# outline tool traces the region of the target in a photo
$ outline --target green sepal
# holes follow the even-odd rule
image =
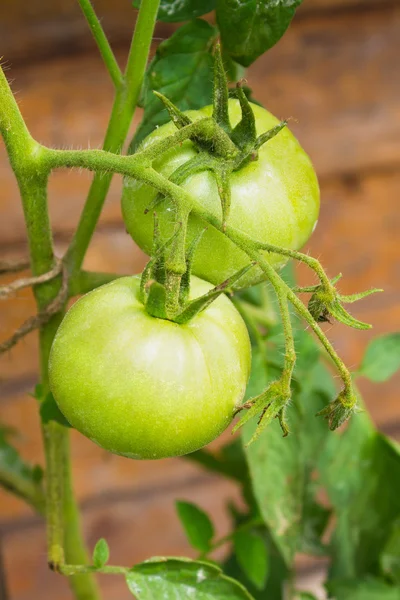
[[[375,288],[362,292],[350,295],[340,295],[339,297],[342,302],[347,303],[352,303],[359,300],[364,298],[372,294],[385,291],[383,289]]]
[[[372,325],[355,319],[352,315],[345,310],[338,300],[335,300],[328,308],[329,313],[338,321],[348,326],[356,329],[365,330],[372,328]]]
[[[262,145],[269,141],[277,135],[283,129],[287,126],[287,122],[288,121],[284,120],[266,132],[265,132],[258,137],[255,142],[254,147],[255,150],[259,149]]]
[[[179,129],[180,129],[192,123],[191,119],[187,115],[181,111],[165,96],[161,93],[153,90],[153,94],[157,96],[163,103],[169,114],[171,120],[175,125]]]
[[[215,169],[214,173],[216,180],[219,195],[221,203],[222,213],[222,227],[223,231],[225,230],[228,218],[229,218],[231,205],[231,188],[229,179],[230,171],[229,169],[224,167],[223,164],[220,167]]]
[[[160,234],[158,218],[156,213],[154,213],[153,244],[152,257],[146,265],[141,276],[140,289],[140,301],[146,304],[149,292],[149,282],[154,280],[163,285],[166,280],[165,261],[166,263],[166,251],[172,246],[180,231],[180,225],[177,226],[172,236],[163,243]]]
[[[235,283],[257,263],[253,262],[243,268],[220,284],[213,288],[207,293],[192,301],[184,308],[182,312],[173,319],[177,324],[185,324],[193,318],[200,312],[207,308],[215,299],[223,293],[228,292],[233,285]]]
[[[333,431],[339,427],[350,418],[353,414],[359,410],[357,406],[357,397],[352,389],[343,389],[336,399],[328,404],[324,409],[318,412],[316,416],[322,416],[328,420],[329,429]]]
[[[196,250],[199,244],[201,239],[207,228],[205,228],[199,232],[199,233],[192,241],[187,251],[186,258],[186,271],[181,280],[181,284],[179,301],[181,306],[185,305],[189,299],[190,291],[190,285],[191,269],[194,256]]]
[[[239,410],[248,408],[247,412],[245,413],[234,427],[232,433],[236,431],[252,418],[261,413],[256,430],[246,447],[253,443],[267,426],[271,423],[274,418],[278,418],[281,426],[284,437],[288,435],[289,429],[284,416],[285,408],[291,397],[284,388],[280,379],[270,384],[267,389],[263,391],[260,395],[246,402]]]
[[[241,85],[238,82],[235,92],[236,96],[240,102],[242,117],[239,123],[235,127],[232,132],[231,139],[237,146],[243,150],[250,148],[253,149],[257,138],[255,120],[255,116],[248,99]]]
[[[213,100],[213,117],[216,122],[226,133],[231,134],[231,127],[229,117],[228,106],[229,95],[227,78],[222,58],[220,45],[218,42],[215,47],[214,56],[214,77]]]
[[[146,303],[146,311],[152,316],[156,318],[166,319],[168,318],[166,308],[166,291],[165,286],[161,284],[154,280],[151,280],[148,284],[147,298]]]

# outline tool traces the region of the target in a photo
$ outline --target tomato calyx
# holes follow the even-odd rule
[[[355,302],[374,293],[384,291],[381,289],[376,288],[355,294],[351,295],[345,295],[339,294],[334,285],[343,276],[340,274],[332,279],[329,286],[325,283],[307,288],[300,288],[298,291],[302,292],[307,290],[313,292],[308,304],[308,309],[313,318],[318,322],[330,322],[331,318],[348,326],[361,330],[370,329],[371,325],[356,319],[343,307],[343,304]]]
[[[166,97],[158,92],[154,92],[164,104],[172,121],[178,129],[194,125],[193,132],[189,138],[197,151],[197,155],[174,171],[170,177],[171,182],[181,185],[188,177],[202,171],[211,171],[216,179],[222,210],[222,224],[225,229],[229,216],[231,199],[230,180],[231,173],[243,167],[247,162],[257,160],[259,148],[273,138],[287,125],[287,121],[283,121],[271,129],[257,136],[254,112],[243,88],[243,82],[238,82],[234,90],[229,90],[225,69],[223,63],[219,44],[217,43],[214,54],[214,76],[213,109],[212,118],[206,117],[193,123],[189,116],[181,111]],[[238,99],[241,109],[241,121],[233,128],[230,122],[228,109],[230,96]],[[152,210],[163,197],[160,193],[154,201],[151,206],[147,207],[146,212]]]
[[[234,427],[232,433],[236,432],[240,428],[248,421],[259,414],[257,427],[255,432],[247,445],[249,445],[255,441],[266,427],[271,423],[274,418],[278,419],[285,438],[289,433],[289,428],[285,418],[285,412],[291,397],[290,384],[284,377],[273,382],[259,395],[247,401],[237,409],[236,414],[246,410]]]
[[[194,254],[202,236],[205,230],[201,231],[199,235],[192,241],[185,255],[185,270],[178,278],[178,297],[175,303],[170,303],[170,297],[173,292],[168,281],[176,275],[169,267],[171,254],[175,254],[180,249],[175,247],[175,242],[179,239],[183,227],[183,223],[178,223],[172,236],[166,241],[162,241],[156,212],[154,214],[154,240],[153,255],[142,273],[140,289],[140,300],[145,306],[147,312],[154,317],[169,320],[181,324],[185,324],[206,308],[223,293],[228,293],[236,281],[255,265],[255,261],[250,263],[230,277],[198,298],[190,299],[190,288],[191,268]]]

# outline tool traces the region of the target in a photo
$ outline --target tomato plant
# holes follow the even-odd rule
[[[71,425],[107,450],[133,458],[150,459],[187,454],[209,443],[227,427],[243,398],[250,370],[250,344],[246,327],[240,315],[227,297],[222,296],[186,324],[182,325],[148,315],[139,297],[140,279],[136,277],[124,277],[94,290],[78,301],[67,314],[57,332],[50,357],[49,370],[51,388],[59,407]],[[206,292],[213,286],[194,278],[191,288],[194,298]]]
[[[319,192],[317,179],[310,160],[289,130],[285,129],[258,150],[258,160],[253,160],[231,173],[229,182],[231,191],[230,225],[254,239],[295,250],[300,249],[309,238],[317,223],[319,208]],[[200,277],[217,284],[248,263],[248,256],[222,233],[210,227],[203,236],[197,248],[193,263],[193,272]],[[144,212],[154,201],[158,191],[148,185],[127,177],[122,200],[122,212],[128,232],[145,252],[151,254],[153,234],[153,221],[151,212]],[[198,202],[218,219],[223,217],[216,178],[210,171],[203,171],[190,176],[181,184]],[[155,162],[154,167],[158,172],[167,177],[196,156],[197,152],[192,142],[188,139],[180,146],[171,148]],[[256,133],[260,135],[278,125],[279,121],[261,106],[250,104],[255,116]],[[175,212],[167,202],[163,202],[158,209],[160,223],[167,235],[171,235],[176,221]],[[154,130],[142,143],[143,149],[175,132],[175,125],[171,122]],[[260,267],[254,267],[239,283],[244,288],[266,278]],[[204,226],[201,220],[194,215],[189,218],[187,237],[189,242],[197,236]],[[241,108],[238,100],[230,99],[229,104],[229,116],[233,129],[241,120]],[[187,114],[193,121],[212,115],[212,105],[197,111],[191,111]],[[266,253],[266,259],[275,267],[281,267],[289,259],[280,255]]]
[[[314,598],[296,589],[296,557],[300,552],[329,560],[326,589],[337,600],[397,600],[400,591],[399,526],[400,451],[398,445],[377,431],[364,409],[356,378],[384,381],[399,368],[400,334],[389,334],[371,341],[358,370],[350,372],[328,339],[321,324],[336,321],[361,330],[371,326],[354,318],[344,307],[378,290],[343,295],[337,285],[341,275],[330,278],[316,258],[299,251],[316,226],[319,208],[319,186],[311,162],[286,125],[257,104],[244,79],[244,68],[276,43],[285,32],[301,0],[180,0],[134,0],[138,15],[125,68],[122,72],[90,0],[78,0],[116,90],[103,149],[56,149],[39,143],[29,132],[2,68],[0,72],[0,131],[19,189],[25,218],[31,274],[0,287],[0,297],[9,297],[22,288],[32,287],[38,311],[0,345],[3,354],[30,332],[39,329],[40,378],[34,394],[39,406],[45,459],[43,467],[24,460],[13,446],[8,426],[0,427],[0,484],[45,517],[47,528],[47,558],[50,569],[67,577],[76,600],[100,600],[96,573],[122,575],[136,600],[228,600]],[[109,451],[134,459],[180,456],[236,483],[243,502],[229,502],[230,533],[219,538],[210,515],[194,503],[177,501],[177,513],[197,559],[156,556],[134,566],[109,565],[109,545],[103,537],[96,543],[90,564],[80,526],[78,505],[73,492],[69,430],[73,427]],[[128,231],[150,257],[141,277],[88,271],[82,267],[114,174],[124,176],[122,208]],[[93,181],[78,224],[65,253],[60,258],[54,249],[47,195],[49,176],[56,168],[93,170]],[[148,61],[156,20],[183,23],[158,45],[152,61]],[[203,447],[225,429],[237,413],[232,432],[241,434],[215,451]],[[291,266],[300,262],[315,276],[313,285],[297,286]],[[27,260],[0,262],[0,276],[25,270]],[[123,152],[136,106],[144,111],[127,152]],[[215,26],[202,16],[215,9]],[[217,563],[215,551],[223,546],[226,554]],[[68,311],[69,300],[82,296]],[[347,429],[335,431],[350,418]],[[299,298],[307,293],[307,305]]]

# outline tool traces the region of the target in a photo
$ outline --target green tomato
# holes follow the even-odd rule
[[[316,175],[309,158],[289,130],[285,128],[275,137],[260,148],[258,160],[249,163],[231,175],[231,207],[229,225],[258,241],[297,250],[308,240],[317,223],[319,208],[319,189]],[[204,234],[194,256],[193,273],[216,285],[249,263],[248,257],[221,232],[210,226]],[[156,195],[154,189],[136,180],[125,178],[122,200],[122,212],[128,232],[146,253],[151,253],[153,234],[153,214],[143,214]],[[191,176],[182,185],[203,208],[222,220],[221,204],[214,175],[206,171]],[[182,145],[174,146],[154,163],[154,168],[167,178],[178,168],[195,155],[196,151],[191,141],[185,141]],[[162,234],[171,236],[176,217],[172,202],[168,198],[157,207]],[[274,116],[259,106],[252,104],[258,135],[277,125],[278,121]],[[142,147],[146,147],[176,131],[175,125],[171,122],[158,128],[144,140]],[[256,265],[240,281],[240,287],[252,285],[265,278]],[[189,219],[188,244],[206,225],[192,214]],[[229,100],[229,111],[232,127],[237,124],[241,115],[238,100]],[[280,255],[265,253],[265,258],[276,268],[283,266],[288,260]],[[193,120],[212,115],[212,107],[208,106],[198,111],[187,111],[188,116]]]
[[[110,452],[137,459],[152,459],[183,455],[197,450],[217,437],[231,422],[234,410],[242,401],[250,372],[251,352],[248,334],[243,320],[227,296],[220,297],[187,324],[183,325],[150,316],[139,299],[140,278],[136,277],[123,277],[90,292],[73,305],[60,325],[52,347],[49,363],[50,387],[60,410],[73,427]],[[211,288],[210,283],[192,277],[191,297],[201,296]]]

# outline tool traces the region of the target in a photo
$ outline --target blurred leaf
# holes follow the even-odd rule
[[[157,16],[157,20],[165,22],[178,22],[190,20],[212,11],[215,7],[216,0],[161,0],[159,10]],[[134,8],[139,8],[142,0],[134,0],[133,4]]]
[[[316,342],[312,336],[303,329],[297,329],[294,336],[295,340],[296,362],[295,366],[294,379],[308,373],[315,367],[319,360],[320,354],[320,350]]]
[[[332,511],[323,506],[314,500],[318,487],[309,482],[306,491],[306,497],[304,501],[304,505],[302,519],[302,532],[299,551],[306,554],[310,554],[316,556],[323,556],[328,554],[328,550],[325,544],[322,543],[321,539],[326,528]]]
[[[224,48],[232,57],[235,61],[244,66],[248,66],[258,57],[278,42],[288,27],[295,13],[296,8],[301,4],[302,0],[217,0],[217,20]]]
[[[393,524],[391,534],[385,546],[381,555],[381,568],[384,574],[388,577],[395,583],[400,585],[400,519]]]
[[[330,400],[319,388],[320,372],[321,367],[317,370],[311,370],[303,375],[300,390],[293,390],[293,398],[286,415],[289,423],[290,435],[283,439],[279,424],[276,420],[264,430],[259,439],[245,450],[250,469],[254,494],[257,500],[261,514],[288,566],[291,565],[296,551],[314,545],[328,519],[324,509],[320,508],[317,519],[315,513],[316,507],[314,498],[315,484],[312,479],[318,456],[329,436],[324,421],[315,418],[315,414]],[[255,366],[256,372],[252,374],[254,391],[263,384],[263,379],[258,372],[260,367],[256,358]],[[246,444],[252,436],[257,423],[249,422],[244,428],[243,439]],[[331,379],[329,372],[325,370],[325,379]],[[314,532],[311,537],[314,543],[310,544],[310,531]]]
[[[266,528],[262,529],[258,528],[260,536],[261,536],[265,546],[265,550],[268,557],[268,573],[264,587],[260,590],[254,585],[246,575],[238,562],[237,557],[234,553],[224,562],[224,570],[227,574],[242,582],[256,600],[284,600],[286,583],[289,574],[284,561],[280,553]],[[236,521],[235,527],[244,523],[252,517],[246,517],[243,522]]]
[[[40,406],[40,415],[42,423],[46,424],[51,421],[55,421],[61,425],[65,427],[72,427],[61,412],[57,405],[51,392],[50,391],[42,402]]]
[[[93,564],[96,568],[100,568],[104,566],[108,562],[109,558],[109,548],[107,543],[105,539],[101,537],[97,542],[94,549],[92,558]]]
[[[29,502],[34,508],[40,512],[44,512],[45,500],[44,492],[42,484],[43,476],[43,469],[38,465],[31,465],[24,461],[18,452],[7,440],[9,431],[6,427],[0,427],[0,459],[1,485],[6,489]]]
[[[317,600],[316,596],[308,592],[304,592],[300,591],[302,592],[297,592],[295,595],[294,600]]]
[[[400,367],[400,333],[392,333],[373,339],[368,346],[357,375],[362,375],[375,382],[380,382],[385,381],[391,377]]]
[[[265,544],[261,536],[257,533],[253,531],[239,531],[234,534],[234,548],[237,560],[240,566],[250,581],[260,590],[264,589],[268,573],[269,565],[268,556]]]
[[[329,581],[326,586],[330,594],[337,600],[400,600],[400,587],[394,587],[389,585],[382,581],[371,578],[363,581],[355,580],[356,581],[337,580]]]
[[[126,576],[127,583],[130,591],[138,600],[187,600],[192,597],[198,600],[252,600],[251,596],[240,583],[224,575],[220,569],[208,562],[192,561],[187,559],[171,558],[156,558],[146,562],[136,565]]]
[[[247,482],[249,478],[248,469],[241,443],[239,439],[234,439],[233,441],[225,445],[217,452],[211,452],[203,449],[184,456],[183,458],[197,463],[206,469],[223,475],[230,478],[237,480],[243,483]]]
[[[202,552],[207,552],[211,546],[211,541],[214,535],[214,527],[208,515],[201,509],[192,503],[184,501],[177,501],[176,506],[177,512],[183,527],[190,542],[193,547]]]
[[[353,416],[346,431],[340,436],[333,437],[322,454],[319,466],[321,478],[327,489],[330,500],[336,512],[336,525],[331,542],[332,565],[331,570],[331,578],[357,579],[367,575],[380,575],[380,562],[390,536],[393,525],[400,515],[399,491],[400,487],[400,455],[398,447],[387,438],[376,431],[365,413]]]
[[[141,102],[144,108],[144,115],[131,143],[129,152],[133,152],[144,138],[158,126],[169,121],[168,113],[163,104],[153,93],[153,89],[163,94],[181,110],[197,109],[211,103],[213,82],[213,66],[212,49],[217,36],[217,30],[203,20],[197,19],[183,26],[173,33],[171,37],[161,43],[157,49],[155,57],[149,65],[146,73]]]

